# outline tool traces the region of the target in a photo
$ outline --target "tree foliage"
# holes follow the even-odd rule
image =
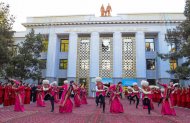
[[[170,30],[172,29],[167,30],[167,32],[165,38],[167,42],[170,46],[175,46],[174,50],[172,50],[167,54],[159,54],[159,56],[163,59],[175,59],[177,60],[184,57],[185,61],[182,65],[177,66],[177,68],[173,70],[167,71],[170,73],[174,74],[176,78],[183,79],[189,79],[190,75],[190,1],[188,0],[186,2],[184,14],[186,18],[181,24],[174,29]]]
[[[0,3],[0,75],[2,76],[4,74],[4,70],[7,64],[10,60],[12,55],[10,54],[12,54],[13,38],[13,33],[12,29],[14,21],[15,18],[11,15],[10,16],[9,5],[3,4],[5,3]]]
[[[40,66],[43,64],[39,58],[40,58],[40,54],[43,48],[42,41],[43,39],[41,34],[38,34],[36,35],[33,29],[32,29],[30,33],[25,36],[25,41],[18,45],[18,54],[14,56],[11,60],[9,65],[6,70],[7,72],[7,76],[12,77],[16,77],[22,79],[31,79],[36,80],[40,78],[41,77],[41,73]]]

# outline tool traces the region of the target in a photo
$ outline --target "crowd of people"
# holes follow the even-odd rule
[[[135,106],[138,111],[139,105],[142,101],[143,108],[148,110],[149,115],[154,108],[154,104],[158,102],[158,106],[162,103],[161,114],[164,115],[176,115],[174,107],[177,106],[179,107],[190,108],[190,87],[185,88],[181,88],[178,84],[174,84],[171,82],[168,84],[163,84],[160,82],[156,83],[161,87],[155,86],[150,86],[148,81],[142,80],[141,83],[141,87],[139,87],[137,83],[133,83],[133,86],[127,87],[127,91],[125,92],[123,90],[122,86],[122,82],[117,82],[119,83],[106,86],[104,85],[100,77],[96,77],[96,99],[95,97],[96,106],[102,107],[102,112],[106,112],[105,111],[106,104],[104,99],[109,98],[110,113],[123,113],[124,111],[123,105],[120,98],[126,98],[122,96],[125,93],[125,95],[129,101],[129,104],[133,104],[136,102]],[[14,105],[14,111],[24,111],[24,104],[30,104],[30,102],[36,102],[36,106],[41,107],[46,107],[46,101],[44,100],[49,100],[51,104],[51,112],[54,112],[54,105],[55,103],[59,104],[59,113],[72,113],[73,105],[76,107],[80,107],[81,104],[87,104],[87,91],[84,84],[82,85],[73,81],[69,81],[65,80],[63,86],[58,86],[56,81],[50,83],[49,80],[44,80],[36,86],[27,84],[13,79],[9,79],[8,83],[0,83],[0,104],[7,106]],[[72,93],[74,93],[74,97],[72,100],[71,97]]]
[[[30,85],[21,81],[16,80],[12,79],[9,79],[8,82],[4,83],[0,82],[0,105],[7,106],[14,105],[14,111],[20,111],[24,112],[24,104],[30,104],[31,102],[36,103],[37,108],[38,107],[45,107],[46,105],[46,101],[44,100],[50,100],[51,104],[51,112],[55,111],[54,110],[54,103],[55,103],[59,104],[60,110],[59,108],[60,113],[67,112],[72,112],[72,108],[73,104],[71,100],[70,99],[72,91],[74,94],[74,101],[75,107],[80,107],[81,104],[87,104],[87,92],[84,85],[78,84],[77,84],[73,81],[70,82],[70,83],[66,80],[62,86],[58,86],[56,81],[50,83],[49,80],[44,80],[36,86],[35,84]],[[64,107],[66,106],[67,108]]]

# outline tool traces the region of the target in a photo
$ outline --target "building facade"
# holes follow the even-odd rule
[[[171,29],[174,28],[186,19],[182,13],[141,13],[139,14],[118,14],[117,16],[109,17],[96,17],[93,15],[60,16],[36,17],[31,17],[27,18],[27,22],[23,24],[26,28],[26,32],[17,32],[15,35],[15,39],[16,43],[24,40],[24,36],[33,28],[36,33],[41,33],[44,38],[44,44],[46,48],[41,54],[41,59],[45,61],[46,65],[42,70],[42,77],[48,79],[51,81],[58,81],[60,84],[66,79],[86,84],[90,95],[92,95],[92,91],[95,86],[95,77],[99,76],[103,78],[104,83],[115,83],[122,81],[125,86],[135,81],[139,84],[142,79],[148,80],[151,84],[155,84],[156,79],[166,83],[175,78],[166,72],[167,70],[174,69],[179,64],[183,62],[183,59],[177,61],[173,60],[163,60],[158,57],[156,53],[167,53],[172,50],[172,46],[168,45],[165,40],[165,36],[167,29]]]

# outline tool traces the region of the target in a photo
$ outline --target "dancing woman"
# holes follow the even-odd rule
[[[68,82],[66,79],[64,82],[64,85],[62,86],[63,90],[60,102],[59,111],[61,113],[67,112],[65,113],[71,113],[72,112],[73,104],[70,98],[71,93],[73,89],[72,85],[68,84]]]
[[[169,85],[163,84],[162,85],[159,81],[158,84],[164,87],[164,91],[162,105],[161,114],[166,115],[172,115],[176,116],[176,113],[173,106],[173,101],[171,97],[171,94],[173,90],[173,82],[169,82],[171,83]]]
[[[123,91],[122,90],[121,83],[120,81],[117,85],[113,85],[109,88],[109,92],[111,92],[111,98],[110,96],[111,100],[110,111],[112,113],[123,113],[124,112],[123,105],[121,103],[120,99],[120,95]]]
[[[25,108],[24,110],[24,102],[23,95],[24,97],[23,93],[25,88],[24,89],[24,85],[23,87],[20,82],[16,80],[13,80],[14,84],[12,88],[15,90],[15,94],[16,94],[15,98],[15,102],[14,111],[18,111],[19,113],[19,111],[24,112]]]
[[[81,90],[79,86],[73,81],[70,82],[74,84],[71,85],[73,86],[74,98],[75,107],[80,107],[81,103],[80,94]]]
[[[45,95],[44,92],[44,88],[42,84],[41,82],[37,87],[36,91],[37,89],[37,99],[36,103],[38,107],[45,107],[46,106],[45,103],[44,99]],[[43,84],[44,84],[48,83],[48,80],[43,80]]]
[[[81,104],[87,104],[87,92],[83,84],[81,87]]]

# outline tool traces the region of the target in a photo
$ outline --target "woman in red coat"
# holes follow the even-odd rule
[[[4,90],[4,106],[9,106],[10,105],[11,97],[10,99],[11,93],[11,86],[10,88],[11,83],[9,83],[5,85]]]
[[[177,90],[177,106],[179,106],[180,108],[181,104],[181,89],[180,86]]]
[[[3,102],[3,89],[2,82],[0,82],[0,106]]]
[[[186,99],[187,103],[186,107],[189,108],[190,108],[190,87],[188,87],[187,90]]]
[[[15,88],[14,90],[12,85],[11,92],[11,105],[14,105],[15,103],[16,95]]]
[[[186,107],[186,91],[185,87],[182,88],[181,97],[181,105],[182,107]]]
[[[31,89],[28,83],[25,87],[25,97],[24,104],[30,104],[30,97]]]

